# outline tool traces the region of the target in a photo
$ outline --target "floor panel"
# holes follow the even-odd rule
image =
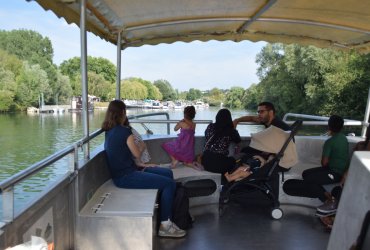
[[[210,249],[214,250],[229,249],[255,249],[262,250],[266,249],[287,250],[322,250],[326,249],[330,234],[326,232],[317,217],[314,216],[315,210],[307,207],[291,205],[281,205],[285,215],[279,220],[271,220],[269,207],[259,205],[247,206],[233,203],[228,206],[223,216],[219,217],[218,209],[218,205],[210,205],[192,208],[191,213],[195,218],[195,222],[185,238],[179,239],[165,239],[157,238],[157,247],[162,250],[171,249],[182,250],[180,249],[205,250]]]

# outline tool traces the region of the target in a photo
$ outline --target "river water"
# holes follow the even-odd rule
[[[83,137],[82,118],[82,113],[46,114],[38,114],[30,115],[23,113],[18,113],[14,114],[0,114],[0,181],[4,180],[18,172],[54,153],[72,144]],[[63,159],[39,173],[24,181],[15,187],[15,212],[19,211],[25,205],[34,199],[35,196],[47,187],[53,182],[68,172],[68,159]],[[101,110],[96,110],[89,114],[90,133],[99,129],[104,118],[105,111]],[[195,120],[214,120],[216,114],[219,109],[210,107],[206,109],[197,109]],[[248,135],[252,132],[257,132],[263,127],[256,125],[254,126],[239,126],[238,128],[241,135]],[[147,126],[156,134],[167,134],[167,129],[166,125],[160,124],[152,124]],[[167,110],[171,120],[179,120],[183,118],[183,110]],[[128,109],[128,115],[134,115],[157,111],[152,110],[134,109]],[[196,131],[196,135],[203,135],[207,125],[203,124],[198,124]],[[232,110],[233,119],[249,113],[242,110]],[[101,144],[104,140],[104,136],[99,136],[92,144],[91,152],[94,146]],[[140,124],[132,124],[141,134],[146,132]],[[165,115],[164,116],[149,117],[144,119],[165,119]],[[171,124],[171,134],[176,134],[173,130],[174,124]],[[0,210],[2,210],[2,204],[0,204]]]

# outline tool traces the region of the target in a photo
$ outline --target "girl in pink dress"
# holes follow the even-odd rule
[[[179,161],[184,162],[188,166],[192,167],[194,158],[194,150],[195,136],[194,138],[196,124],[193,121],[196,113],[194,106],[187,106],[184,110],[184,119],[178,122],[175,127],[174,131],[181,129],[176,140],[167,142],[162,144],[163,149],[168,153],[171,159],[171,167],[175,168]]]

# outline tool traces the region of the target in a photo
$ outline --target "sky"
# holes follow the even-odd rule
[[[254,43],[247,41],[237,43],[229,41],[223,42],[212,41],[208,42],[195,41],[190,43],[177,42],[173,44],[164,44],[153,46],[147,45],[136,48],[127,48],[122,53],[121,78],[138,77],[153,82],[160,79],[168,80],[174,89],[184,91],[194,88],[202,90],[209,90],[213,88],[228,89],[235,86],[247,88],[253,83],[258,83],[256,57],[266,43],[262,42]],[[70,25],[63,19],[59,19],[53,12],[44,10],[35,2],[23,0],[0,0],[0,30],[27,29],[34,30],[51,40],[54,51],[53,62],[59,67],[60,63],[73,57],[80,57],[80,32],[76,25]],[[116,65],[116,46],[88,32],[87,37],[87,52],[89,56],[106,58]]]

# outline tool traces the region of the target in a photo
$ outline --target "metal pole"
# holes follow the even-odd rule
[[[9,187],[1,193],[3,198],[2,201],[3,214],[3,218],[2,220],[6,222],[10,222],[13,221],[14,217],[14,186],[10,186],[12,187]]]
[[[121,72],[121,30],[118,34],[117,39],[117,65],[116,82],[116,99],[118,99],[119,100],[121,98],[120,91]]]
[[[80,43],[81,49],[81,73],[82,95],[82,111],[83,117],[82,115],[84,138],[88,138],[89,134],[88,105],[88,93],[87,70],[87,46],[86,23],[86,0],[80,0],[80,13],[81,11],[80,20],[80,35],[81,45]],[[84,158],[87,159],[89,158],[89,143],[86,143],[83,148],[84,148]]]
[[[365,113],[364,118],[364,123],[362,129],[362,137],[365,138],[368,127],[365,125],[368,124],[370,121],[370,89],[369,87],[368,95],[367,104]]]

